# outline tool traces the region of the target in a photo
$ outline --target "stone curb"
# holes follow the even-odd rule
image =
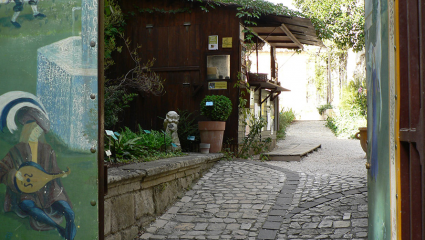
[[[147,177],[160,174],[166,172],[172,171],[184,167],[198,164],[203,162],[216,161],[220,158],[224,157],[224,154],[220,153],[202,154],[194,153],[190,153],[186,156],[172,158],[162,159],[150,162],[144,162],[131,164],[123,166],[116,168],[112,168],[108,169],[108,184],[112,184],[130,179],[134,180],[134,179]]]

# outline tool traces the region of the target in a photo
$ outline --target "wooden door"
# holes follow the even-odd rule
[[[401,186],[400,190],[401,194],[401,225],[402,239],[425,239],[425,202],[424,198],[425,194],[424,190],[425,182],[424,159],[425,147],[424,143],[425,131],[424,127],[425,75],[425,39],[424,35],[425,31],[424,26],[425,21],[424,6],[422,0],[407,0],[403,1],[399,1],[399,34],[400,90],[400,126],[399,136],[400,142],[400,182]]]

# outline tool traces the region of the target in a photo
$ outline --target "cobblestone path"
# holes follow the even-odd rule
[[[367,190],[365,186],[365,182],[362,178],[325,175],[309,175],[292,171],[260,162],[248,161],[221,161],[208,173],[178,202],[152,224],[139,239],[367,239]]]
[[[357,141],[336,139],[322,122],[297,122],[290,128],[286,140],[278,144],[287,144],[293,142],[319,141],[322,145],[322,149],[311,154],[300,162],[268,162],[237,160],[231,161],[220,161],[206,174],[178,201],[144,231],[138,239],[286,239],[367,239],[368,221],[366,174],[364,167],[364,155]]]

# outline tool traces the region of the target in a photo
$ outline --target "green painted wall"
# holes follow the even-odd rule
[[[388,6],[386,1],[372,0],[366,0],[365,6],[366,20],[365,30],[366,36],[367,81],[368,89],[368,161],[372,166],[368,171],[369,217],[369,239],[379,240],[380,239],[391,239],[390,191],[389,160],[389,138],[390,134],[389,119],[389,71],[388,50],[389,46],[388,19]]]
[[[12,133],[7,125],[2,125],[1,120],[5,119],[5,104],[11,101],[16,95],[6,98],[5,94],[18,91],[36,96],[46,108],[50,124],[50,130],[44,134],[45,142],[50,145],[60,170],[72,169],[69,176],[60,179],[63,187],[57,191],[66,191],[74,213],[75,237],[72,233],[72,239],[93,240],[98,238],[98,205],[92,206],[90,201],[98,199],[98,191],[97,154],[90,153],[89,149],[97,146],[97,97],[93,101],[89,94],[97,94],[97,81],[96,70],[97,61],[96,54],[98,49],[88,47],[84,39],[97,41],[97,0],[50,0],[38,1],[37,6],[39,12],[47,17],[33,17],[34,13],[28,1],[24,2],[22,10],[16,20],[22,27],[14,27],[11,22],[16,4],[13,0],[7,4],[0,0],[0,161],[4,162],[11,148],[19,144],[23,129],[23,125],[19,123],[18,114],[12,118],[16,123],[18,129]],[[4,177],[0,183],[0,239],[53,240],[65,239],[57,229],[42,231],[34,230],[30,223],[30,213],[20,217],[13,211],[4,211],[11,204],[5,203],[7,188]],[[66,221],[62,221],[59,226],[69,232]],[[72,136],[68,137],[59,130],[70,130]],[[73,106],[73,101],[85,106],[80,108]],[[74,142],[83,143],[84,147],[78,146],[72,147]],[[45,194],[46,202],[53,197]],[[48,209],[38,208],[46,214]],[[28,111],[22,108],[17,112]],[[0,176],[3,167],[0,163]],[[22,202],[22,198],[13,202]],[[85,103],[77,102],[78,98]],[[45,52],[39,51],[44,48]]]

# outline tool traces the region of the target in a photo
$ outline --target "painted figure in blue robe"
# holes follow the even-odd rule
[[[55,151],[45,142],[44,134],[49,131],[50,125],[48,117],[43,106],[34,95],[22,92],[15,92],[15,94],[11,93],[0,96],[0,130],[3,131],[6,125],[12,133],[17,129],[15,122],[15,114],[18,121],[23,125],[20,137],[19,143],[12,147],[6,155],[0,162],[0,181],[7,186],[4,204],[4,211],[8,214],[13,211],[22,218],[29,217],[30,221],[30,225],[34,230],[43,231],[56,230],[63,239],[72,240],[76,234],[76,228],[74,222],[74,215],[71,202],[59,178],[49,181],[39,190],[31,193],[27,193],[18,188],[17,181],[24,181],[23,176],[19,170],[22,165],[34,165],[41,169],[47,173],[54,174],[63,173],[57,164]],[[65,224],[61,224],[64,218],[66,220]]]

